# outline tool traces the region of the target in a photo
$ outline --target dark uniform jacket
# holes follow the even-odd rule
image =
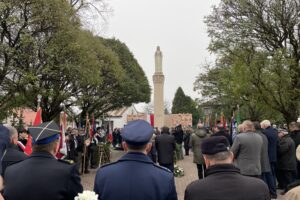
[[[157,152],[158,159],[158,163],[161,164],[172,164],[174,161],[175,142],[175,140],[174,136],[164,133],[162,133],[162,134],[156,137],[155,140],[155,144]]]
[[[30,157],[23,161],[12,165],[7,168],[4,177],[5,188],[4,189],[4,196],[5,200],[74,200],[74,197],[83,190],[82,186],[80,182],[80,178],[75,165],[71,165],[63,161],[55,159],[50,153],[44,152],[33,152]]]
[[[280,139],[277,150],[277,169],[282,170],[296,171],[297,168],[296,159],[295,145],[289,134],[287,134]]]
[[[2,178],[4,175],[5,171],[7,167],[15,163],[25,160],[28,157],[24,153],[19,151],[16,146],[12,146],[7,149],[6,150],[3,157],[1,162],[2,168]]]
[[[103,166],[98,171],[95,180],[94,191],[99,195],[98,198],[102,200],[172,200],[177,200],[177,196],[175,187],[173,174],[168,170],[158,166],[152,162],[150,158],[142,153],[138,153],[130,152],[125,155],[116,162]]]
[[[218,164],[220,165],[215,165],[208,168],[205,173],[206,177],[205,179],[195,181],[188,185],[185,192],[185,200],[243,200],[270,200],[269,190],[266,184],[262,180],[255,178],[244,176],[240,174],[239,169],[230,164]]]
[[[279,140],[277,132],[278,131],[270,126],[263,130],[263,132],[266,136],[268,140],[268,152],[270,164],[271,163],[277,162],[277,145]]]

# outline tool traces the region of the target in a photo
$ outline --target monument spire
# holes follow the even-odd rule
[[[164,76],[162,70],[162,52],[160,51],[160,47],[158,46],[155,53],[155,72],[153,76],[154,90],[154,126],[160,128],[163,126],[164,126]]]

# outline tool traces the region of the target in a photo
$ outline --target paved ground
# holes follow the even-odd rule
[[[195,164],[193,164],[192,159],[192,155],[184,156],[184,160],[178,161],[177,165],[178,165],[183,168],[185,172],[185,176],[179,178],[175,178],[176,189],[177,191],[178,196],[178,200],[183,200],[184,198],[184,193],[186,186],[190,183],[195,180],[197,180],[197,170]],[[91,169],[89,174],[86,174],[82,176],[82,183],[84,187],[85,190],[93,190],[94,178],[95,178],[96,170]],[[116,160],[124,154],[124,152],[122,151],[117,151],[113,150],[111,154],[112,158],[112,162]],[[279,195],[280,191],[278,191]]]

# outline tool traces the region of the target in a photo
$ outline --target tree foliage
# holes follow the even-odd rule
[[[209,49],[218,55],[218,60],[212,73],[221,70],[221,80],[217,80],[218,85],[209,80],[210,84],[205,85],[220,91],[218,93],[230,100],[254,107],[257,105],[265,111],[266,109],[281,113],[287,122],[296,120],[299,114],[300,86],[300,70],[299,61],[300,57],[299,48],[300,41],[298,31],[300,4],[293,0],[288,0],[284,1],[280,0],[222,0],[220,4],[214,8],[213,13],[206,18],[206,22],[211,40]],[[196,89],[206,89],[198,85],[200,79],[208,77],[200,75],[195,83]]]
[[[44,0],[27,1],[19,0],[0,0],[0,107],[2,111],[2,118],[6,116],[8,111],[17,107],[29,107],[36,111],[37,94],[42,94],[41,106],[43,110],[43,120],[47,121],[57,117],[63,109],[73,106],[81,106],[83,113],[94,112],[99,115],[112,109],[136,102],[145,101],[150,98],[150,87],[141,67],[136,63],[128,60],[135,70],[125,73],[126,69],[120,61],[119,54],[115,53],[102,39],[94,36],[88,31],[83,30],[75,8],[69,5],[78,1]],[[142,82],[139,87],[126,87],[129,77],[137,83]]]
[[[175,114],[184,113],[188,113],[192,114],[193,119],[193,123],[194,125],[198,123],[199,117],[199,111],[198,111],[196,102],[189,96],[186,95],[181,87],[179,87],[176,92],[172,104],[172,113]]]

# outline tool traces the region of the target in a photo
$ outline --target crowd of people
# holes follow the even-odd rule
[[[198,179],[187,186],[184,196],[185,200],[212,199],[266,200],[277,197],[277,189],[281,189],[284,199],[289,200],[300,199],[300,163],[296,158],[300,159],[300,122],[293,122],[282,128],[273,127],[269,121],[255,122],[247,120],[238,126],[238,135],[230,134],[223,124],[217,123],[213,130],[209,130],[201,124],[194,130],[190,127],[182,127],[180,124],[174,128],[164,127],[160,128],[154,128],[147,122],[143,120],[136,120],[128,123],[123,129],[113,129],[112,146],[126,151],[127,153],[117,161],[100,167],[95,177],[94,190],[100,199],[104,200],[117,199],[135,199],[176,200],[177,196],[173,173],[174,169],[174,163],[190,155],[190,149],[193,153],[193,161],[196,165],[198,172]],[[54,122],[47,122],[39,125],[17,131],[14,127],[7,125],[0,125],[0,155],[1,161],[0,170],[1,174],[0,185],[1,193],[0,200],[31,199],[72,199],[83,190],[80,179],[80,173],[89,173],[89,168],[99,168],[99,145],[106,143],[107,131],[102,127],[97,128],[92,138],[88,138],[84,130],[69,128],[66,132],[67,155],[63,160],[55,158],[60,145],[59,139],[60,129]],[[27,143],[29,133],[32,137],[32,154],[28,156],[23,152]]]

